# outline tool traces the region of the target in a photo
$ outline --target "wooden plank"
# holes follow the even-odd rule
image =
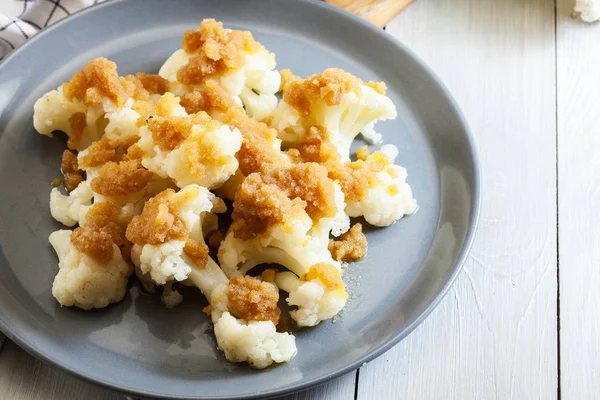
[[[600,112],[600,53],[597,48],[600,41],[600,24],[588,24],[570,17],[574,1],[559,0],[557,12],[557,56],[558,124],[559,240],[560,317],[561,391],[563,400],[600,399],[600,320],[597,313],[600,308],[600,245],[598,241],[598,213],[600,209]]]
[[[536,399],[551,400],[557,398],[557,295],[556,212],[554,0],[429,0],[417,2],[387,25],[386,29],[414,50],[436,71],[456,97],[472,128],[479,147],[484,189],[480,225],[471,256],[453,289],[427,321],[397,347],[360,370],[358,385],[358,400],[381,399]]]
[[[324,0],[327,2],[343,8],[359,16],[368,20],[378,26],[383,27],[391,20],[413,2],[413,0]]]
[[[13,343],[7,340],[0,352],[0,399],[23,400],[54,400],[75,399],[98,400],[124,400],[124,396],[107,389],[102,388],[75,378],[60,370],[42,362],[27,354]]]

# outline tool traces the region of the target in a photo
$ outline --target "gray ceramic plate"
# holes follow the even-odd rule
[[[0,64],[0,286],[0,328],[8,337],[33,354],[89,380],[130,393],[148,397],[193,398],[235,398],[279,395],[313,386],[358,367],[391,347],[415,328],[436,305],[457,274],[471,242],[476,224],[479,196],[478,174],[473,142],[457,106],[442,85],[418,59],[388,34],[324,3],[294,0],[198,1],[132,0],[110,2],[80,13],[43,32]],[[304,76],[331,67],[340,67],[366,80],[385,80],[398,110],[398,119],[378,125],[386,141],[400,147],[400,163],[406,167],[420,210],[389,228],[369,232],[369,254],[365,261],[348,268],[347,280],[354,295],[340,321],[297,332],[298,356],[289,364],[260,372],[227,364],[215,345],[209,321],[200,309],[206,304],[200,295],[186,292],[186,301],[175,309],[166,310],[155,297],[143,295],[134,284],[123,302],[100,311],[88,312],[58,307],[50,292],[58,262],[46,239],[50,233],[61,227],[51,219],[48,207],[51,180],[59,175],[59,158],[65,144],[36,134],[31,123],[34,100],[66,80],[88,60],[102,55],[117,62],[121,75],[137,71],[156,72],[166,57],[180,45],[181,34],[209,16],[223,21],[228,27],[251,30],[257,39],[277,55],[278,66]]]

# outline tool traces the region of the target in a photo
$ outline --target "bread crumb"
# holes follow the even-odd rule
[[[206,266],[208,259],[208,248],[204,242],[198,242],[188,239],[185,244],[183,251],[187,255],[194,261],[195,265],[199,268],[203,268]]]
[[[118,196],[136,193],[140,191],[146,187],[152,178],[153,174],[139,165],[137,161],[125,161],[117,163],[111,161],[106,163],[99,169],[98,174],[91,182],[91,186],[93,191],[105,196]]]
[[[362,226],[360,223],[356,223],[349,231],[343,234],[337,239],[330,239],[328,248],[333,258],[340,262],[350,262],[357,261],[364,258],[367,252],[367,239],[362,230]]]
[[[64,177],[64,181],[65,187],[69,192],[75,189],[83,180],[82,171],[79,169],[77,157],[74,153],[68,150],[65,150],[62,155],[61,168]]]
[[[105,262],[109,261],[113,255],[113,244],[120,246],[124,245],[125,241],[122,228],[116,222],[120,213],[119,208],[109,202],[95,203],[86,216],[86,219],[82,226],[74,230],[71,236],[71,242],[77,250],[95,259]]]
[[[250,321],[271,321],[276,325],[278,324],[281,312],[278,306],[279,292],[277,288],[274,284],[266,282],[262,282],[258,279],[250,276],[236,276],[229,281],[227,292],[230,309],[235,316]]]
[[[340,271],[330,264],[326,263],[319,263],[310,267],[309,272],[301,277],[301,280],[306,281],[310,281],[316,279],[320,280],[324,284],[326,288],[332,291],[335,290],[342,290],[346,287],[341,277]]]

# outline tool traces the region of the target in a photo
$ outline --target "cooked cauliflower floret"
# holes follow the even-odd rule
[[[370,155],[363,161],[351,163],[354,173],[358,175],[362,173],[369,176],[370,186],[363,191],[358,191],[359,196],[349,196],[347,200],[346,213],[352,217],[364,216],[365,220],[372,225],[384,227],[388,226],[405,215],[412,214],[417,208],[416,202],[413,198],[411,187],[406,183],[407,173],[405,169],[393,163],[398,153],[397,148],[392,145],[383,145],[381,150]]]
[[[586,22],[594,22],[600,20],[600,0],[576,0],[575,12],[579,13],[582,20]]]
[[[299,277],[290,272],[281,272],[276,275],[275,281],[278,287],[289,293],[287,303],[298,308],[290,312],[291,317],[297,322],[298,326],[314,326],[325,320],[330,319],[342,310],[348,297],[341,276],[341,271],[330,264],[323,263],[312,266],[305,275]]]
[[[259,43],[254,40],[250,32],[224,29],[221,23],[211,19],[203,20],[198,31],[189,30],[184,35],[181,49],[173,53],[160,69],[159,75],[173,83],[175,93],[180,95],[197,87],[201,87],[209,79],[217,80],[222,87],[237,101],[241,100],[249,116],[259,120],[269,117],[277,105],[276,93],[279,89],[281,78],[276,68],[275,55],[269,52]]]
[[[91,188],[87,182],[83,181],[72,191],[66,195],[62,194],[58,188],[53,188],[50,197],[50,208],[52,217],[66,226],[72,227],[81,221],[91,206],[94,194]]]
[[[270,321],[246,321],[234,318],[229,312],[225,312],[213,327],[218,346],[224,353],[227,359],[232,362],[248,362],[253,368],[263,369],[274,363],[281,363],[289,361],[297,352],[294,336],[287,333],[278,333],[274,324]]]
[[[259,369],[265,368],[274,363],[280,363],[289,361],[294,357],[297,351],[294,336],[286,332],[276,332],[276,326],[280,311],[277,305],[279,293],[276,287],[271,283],[261,282],[256,278],[247,276],[239,276],[229,280],[215,262],[210,257],[204,268],[194,268],[190,274],[190,279],[204,294],[209,299],[211,317],[214,324],[214,331],[218,346],[224,353],[228,361],[235,362],[248,362],[251,367]]]
[[[313,75],[304,80],[300,79],[292,81],[284,93],[282,100],[273,114],[271,124],[278,132],[285,145],[292,146],[305,141],[304,135],[312,126],[321,126],[329,132],[330,138],[343,161],[349,160],[350,146],[357,135],[362,132],[364,137],[375,143],[380,141],[381,136],[374,131],[374,122],[396,118],[396,110],[394,104],[385,94],[385,85],[375,83],[365,83],[352,75],[339,69],[328,69],[321,73]]]
[[[73,231],[61,230],[52,233],[48,239],[59,257],[59,271],[55,278],[52,291],[54,296],[62,306],[75,306],[87,310],[93,308],[102,308],[112,303],[120,301],[124,296],[129,276],[132,272],[132,267],[124,261],[119,246],[123,244],[122,230],[115,221],[118,210],[113,206],[107,203],[101,203],[94,206],[88,213],[89,217],[82,226]]]
[[[304,142],[297,144],[292,153],[297,162],[317,162],[325,166],[328,171],[328,176],[339,183],[345,196],[346,207],[345,212],[352,217],[364,216],[366,221],[375,226],[388,226],[405,215],[414,213],[417,206],[412,196],[412,191],[406,180],[407,174],[405,169],[393,163],[399,151],[392,145],[383,145],[380,150],[371,154],[365,145],[357,151],[357,161],[351,161],[342,162],[340,156],[330,138],[329,132],[321,127],[312,127],[304,134]]]
[[[126,236],[134,245],[132,249],[132,259],[139,268],[143,274],[148,274],[156,284],[163,285],[172,280],[183,281],[187,279],[196,258],[203,257],[196,254],[200,244],[205,244],[202,229],[202,217],[212,210],[214,195],[205,188],[195,185],[189,185],[177,192],[170,189],[162,192],[148,201],[145,205],[141,215],[135,217],[128,226]]]
[[[230,277],[246,272],[258,264],[267,263],[279,263],[293,270],[299,266],[309,267],[320,262],[324,262],[341,267],[332,257],[327,248],[330,232],[336,237],[349,229],[349,218],[343,211],[345,206],[342,193],[337,184],[328,178],[325,168],[313,163],[307,163],[290,166],[265,166],[263,172],[249,175],[243,182],[236,193],[232,217],[234,221],[219,249],[219,260],[224,271]]]
[[[147,111],[153,108],[150,94],[144,87],[144,83],[148,82],[150,76],[143,74],[142,79],[132,76],[122,77],[118,76],[116,64],[104,58],[98,58],[91,61],[68,82],[41,97],[34,105],[34,127],[41,134],[51,136],[53,131],[63,131],[69,136],[68,147],[82,151],[105,134],[114,138],[124,138],[137,135],[138,129],[136,123],[140,117],[147,117]]]
[[[233,129],[213,119],[204,112],[188,116],[168,117],[156,116],[148,121],[148,125],[140,129],[140,139],[137,145],[143,153],[142,160],[142,165],[163,178],[171,177],[180,188],[192,184],[197,184],[212,189],[219,187],[233,175],[238,168],[238,162],[235,156],[241,146],[241,134],[237,129]]]
[[[281,142],[278,138],[276,130],[268,127],[265,123],[259,122],[249,117],[244,111],[242,107],[238,106],[218,83],[212,80],[205,82],[203,89],[196,89],[183,95],[181,99],[181,105],[191,114],[203,111],[223,123],[240,131],[242,139],[241,146],[236,156],[239,163],[239,170],[243,176],[259,171],[265,164],[285,164],[289,162],[281,150]]]
[[[319,265],[327,265],[327,271],[331,269],[336,270],[341,283],[341,264],[333,259],[328,247],[330,233],[337,236],[349,229],[349,218],[343,211],[345,207],[342,190],[328,177],[325,168],[313,163],[290,166],[266,166],[262,173],[250,174],[238,189],[233,207],[233,223],[226,237],[219,248],[219,258],[222,268],[229,277],[242,274],[257,265],[265,263],[275,263],[283,265],[300,277],[310,276],[311,271]],[[346,294],[342,283],[340,293],[315,296],[334,299],[338,302],[323,306],[322,310],[335,310],[334,314],[340,311],[345,303]],[[321,321],[317,315],[330,315],[323,311],[319,314],[316,310],[317,316],[312,319],[301,312],[291,314],[303,326],[313,325]],[[297,294],[293,294],[292,299],[288,298],[288,302],[297,303]],[[296,287],[285,286],[292,292],[296,292]],[[327,286],[327,292],[338,289]],[[307,288],[317,285],[312,283]]]

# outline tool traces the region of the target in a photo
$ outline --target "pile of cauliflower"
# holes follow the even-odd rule
[[[245,362],[258,369],[291,360],[297,352],[292,327],[312,327],[337,315],[345,306],[348,296],[343,278],[344,266],[366,256],[367,242],[360,223],[351,224],[350,217],[363,217],[367,223],[382,228],[417,210],[405,169],[394,163],[399,151],[388,143],[372,153],[365,145],[351,155],[351,144],[359,134],[373,145],[382,141],[374,126],[377,121],[396,118],[396,111],[383,83],[365,82],[339,69],[329,69],[304,79],[276,68],[275,57],[247,32],[228,30],[214,20],[204,20],[198,30],[185,32],[181,47],[164,63],[158,75],[138,74],[119,77],[116,64],[102,57],[91,61],[69,81],[40,98],[34,105],[34,126],[40,134],[51,136],[57,130],[69,136],[61,164],[63,179],[55,179],[50,196],[51,217],[69,228],[54,232],[48,237],[60,261],[51,293],[62,306],[74,306],[86,310],[106,307],[123,299],[132,274],[149,291],[159,288],[164,305],[174,307],[184,299],[176,286],[183,285],[199,288],[210,304],[202,310],[211,317],[218,346],[230,362]],[[280,292],[289,306],[289,318],[279,307]],[[231,218],[218,217],[227,212]]]

